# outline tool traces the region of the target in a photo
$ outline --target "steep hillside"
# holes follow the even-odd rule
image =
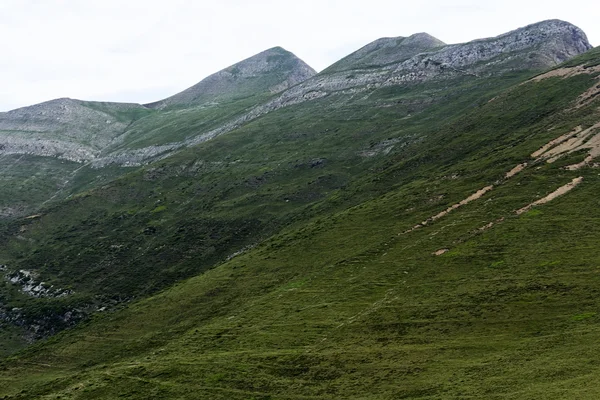
[[[465,398],[514,399],[597,398],[600,392],[597,381],[600,340],[598,257],[595,244],[600,240],[600,231],[590,211],[597,205],[600,120],[598,93],[600,51],[596,49],[569,63],[504,90],[494,81],[468,80],[452,99],[404,120],[403,90],[372,92],[370,104],[312,102],[321,107],[292,106],[188,151],[197,164],[186,164],[184,154],[145,171],[165,208],[154,213],[157,233],[176,214],[199,215],[183,202],[179,212],[162,217],[185,188],[185,165],[215,168],[220,149],[231,154],[231,166],[264,173],[249,181],[242,173],[221,171],[220,177],[237,176],[240,183],[210,206],[213,213],[230,212],[238,216],[254,207],[264,213],[290,213],[286,229],[207,272],[118,311],[98,315],[90,322],[2,362],[0,394],[8,398],[218,398]],[[40,231],[77,208],[75,203],[61,213],[58,208],[28,227],[23,237],[40,241]],[[126,203],[115,194],[135,181],[133,177],[77,201],[111,201],[114,208]],[[287,207],[301,202],[321,184],[345,177],[345,181],[312,202],[299,214]],[[283,163],[294,142],[296,164]],[[209,236],[188,235],[203,244]],[[318,123],[299,123],[310,115]],[[254,184],[253,191],[244,191],[244,184]],[[287,166],[278,171],[275,162]]]

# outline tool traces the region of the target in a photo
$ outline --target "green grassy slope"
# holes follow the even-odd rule
[[[301,226],[307,219],[346,208],[390,191],[389,181],[379,173],[402,159],[403,182],[408,183],[427,174],[431,146],[450,120],[487,101],[502,89],[531,73],[482,80],[466,78],[447,82],[447,86],[427,85],[410,88],[389,88],[372,92],[370,96],[352,100],[342,94],[273,112],[239,129],[99,187],[99,182],[89,183],[97,170],[83,168],[77,176],[87,178],[88,186],[77,186],[78,194],[66,202],[49,206],[40,218],[17,220],[4,227],[1,236],[0,263],[8,266],[7,276],[21,269],[37,273],[36,281],[75,292],[66,298],[35,298],[19,292],[17,286],[7,283],[0,288],[5,309],[19,308],[19,320],[29,325],[41,325],[40,334],[64,328],[76,321],[64,321],[66,314],[75,308],[83,312],[153,293],[180,280],[205,271],[234,253],[260,242],[285,226]]]
[[[29,237],[38,242],[57,219],[73,226],[86,221],[94,229],[90,216],[110,210],[116,219],[137,198],[133,221],[115,224],[113,231],[130,229],[120,241],[152,222],[158,231],[177,233],[176,216],[185,211],[192,221],[202,215],[201,203],[185,203],[184,161],[193,156],[205,169],[193,193],[212,185],[226,189],[206,203],[216,220],[257,218],[264,236],[288,223],[288,227],[251,250],[207,272],[119,311],[100,314],[84,325],[32,347],[0,365],[0,394],[8,398],[312,398],[541,398],[597,398],[600,392],[597,381],[599,345],[598,255],[596,249],[600,231],[593,213],[600,184],[597,168],[588,167],[572,172],[561,167],[583,160],[581,151],[551,163],[532,160],[530,154],[546,143],[580,125],[585,129],[599,120],[597,99],[583,107],[573,108],[579,95],[597,84],[598,72],[517,85],[490,101],[481,101],[485,91],[448,91],[457,96],[401,123],[406,106],[376,108],[332,102],[323,121],[301,108],[273,114],[149,169],[75,200],[86,207],[57,208],[30,227]],[[515,211],[581,176],[584,182],[567,194],[518,216]],[[407,230],[490,184],[496,186],[482,197],[412,232]],[[351,156],[391,138],[402,139],[386,157]],[[232,177],[211,175],[224,153],[229,156]],[[316,198],[301,207],[316,182],[339,182],[315,191]],[[156,191],[150,201],[135,197],[147,183]],[[505,173],[526,160],[530,165],[514,177],[505,180]],[[578,60],[591,66],[600,59],[597,49]],[[53,248],[66,261],[63,248],[49,244],[36,248],[42,254]],[[141,260],[160,262],[168,254],[163,250]],[[373,93],[381,99],[401,98],[402,92]],[[346,143],[347,155],[331,152],[339,143]],[[203,257],[194,255],[189,262],[201,270]],[[90,213],[70,218],[68,211],[85,209]],[[137,276],[154,273],[147,264]],[[243,189],[252,175],[253,191]],[[280,141],[263,140],[277,132]],[[431,254],[439,249],[449,249],[439,257]],[[294,138],[294,153],[285,141]],[[206,238],[200,234],[186,235],[182,238]],[[8,248],[17,251],[16,242],[8,241]],[[144,242],[147,252],[158,248]],[[290,166],[277,171],[275,164]]]
[[[151,113],[144,118],[137,120],[129,126],[121,141],[105,149],[103,153],[108,154],[114,151],[136,149],[156,145],[162,145],[185,140],[219,127],[249,111],[253,106],[269,99],[274,95],[259,92],[259,94],[249,95],[242,98],[228,101],[222,103],[199,106],[188,105],[188,107]]]
[[[101,169],[94,169],[82,164],[50,157],[44,157],[29,155],[5,155],[0,157],[0,183],[2,187],[0,194],[0,224],[13,223],[14,219],[34,215],[39,212],[40,207],[60,202],[72,195],[91,188],[99,186],[131,171],[131,169],[112,166]]]

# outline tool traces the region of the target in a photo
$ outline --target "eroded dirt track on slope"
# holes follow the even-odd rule
[[[600,65],[591,67],[588,67],[581,65],[574,67],[568,67],[555,69],[534,77],[529,80],[537,82],[542,80],[555,77],[559,77],[564,79],[572,77],[577,75],[584,74],[592,74],[600,72]]]

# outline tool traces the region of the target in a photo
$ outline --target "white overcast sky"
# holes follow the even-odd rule
[[[210,74],[270,47],[281,46],[294,53],[316,69],[321,70],[345,55],[380,37],[405,36],[418,32],[426,32],[449,44],[493,36],[542,20],[556,18],[568,21],[583,29],[594,46],[600,45],[600,2],[587,0],[571,1],[505,0],[501,1],[441,0],[416,1],[390,0],[254,0],[250,1],[234,0],[202,1],[198,0],[0,0],[0,111],[62,97],[107,101],[150,102],[169,96],[194,84]]]

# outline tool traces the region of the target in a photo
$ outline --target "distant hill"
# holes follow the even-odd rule
[[[52,156],[73,161],[83,162],[93,159],[102,149],[122,134],[133,120],[142,116],[149,112],[146,108],[138,104],[91,102],[62,98],[6,112],[0,113],[0,154],[28,154],[44,156]]]
[[[4,183],[4,191],[0,195],[0,218],[26,214],[49,201],[57,201],[90,186],[89,182],[103,182],[126,172],[126,168],[135,167],[189,146],[189,140],[211,136],[210,131],[228,131],[230,121],[248,109],[314,74],[314,70],[288,51],[278,47],[263,52],[215,74],[184,92],[150,105],[96,102],[62,98],[14,110],[0,114],[0,167],[4,167],[1,179]]]

